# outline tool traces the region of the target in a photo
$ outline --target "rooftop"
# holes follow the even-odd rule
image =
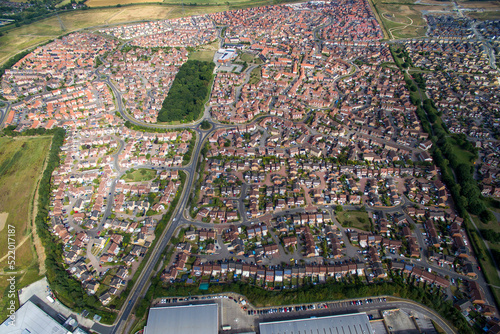
[[[218,308],[217,304],[204,304],[200,305],[190,305],[163,307],[155,307],[150,309],[148,319],[147,326],[145,327],[144,334],[194,334],[198,333],[209,334],[217,334],[219,325]]]
[[[15,312],[14,319],[9,318],[0,325],[0,333],[5,334],[22,334],[26,333],[37,334],[66,334],[72,332],[65,328],[46,313],[30,301],[28,301]]]
[[[368,334],[372,334],[373,332],[366,313],[358,313],[356,314],[351,314],[313,318],[278,321],[265,323],[261,323],[259,326],[261,334],[273,334],[306,333],[347,333]]]

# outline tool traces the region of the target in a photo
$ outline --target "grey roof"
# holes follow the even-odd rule
[[[203,304],[199,305],[193,305],[158,307],[151,308],[149,312],[147,325],[143,334],[196,334],[200,333],[205,334],[217,334],[219,329],[218,312],[218,308],[217,304]]]
[[[261,334],[283,334],[322,333],[332,334],[343,333],[372,334],[373,332],[366,313],[357,313],[355,314],[350,314],[334,316],[330,316],[315,318],[288,320],[265,323],[261,323],[259,326]]]
[[[22,334],[26,333],[37,334],[62,334],[71,333],[55,320],[29,300],[27,302],[18,309],[15,313],[15,319],[13,322],[10,317],[0,325],[0,333],[5,334]]]

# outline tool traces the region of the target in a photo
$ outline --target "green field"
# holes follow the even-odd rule
[[[125,175],[121,176],[123,177],[121,178],[127,182],[135,182],[148,181],[154,179],[156,176],[156,171],[151,169],[146,169],[142,168],[144,169],[133,170],[127,171]]]
[[[250,74],[250,78],[248,82],[250,84],[254,84],[258,83],[261,79],[261,68],[259,67],[257,67],[253,69]]]
[[[0,258],[3,258],[7,253],[8,239],[8,225],[15,226],[15,233],[16,245],[22,242],[23,239],[27,237],[31,230],[32,206],[35,191],[50,144],[51,137],[41,137],[25,138],[19,137],[14,139],[6,138],[0,138],[0,212],[4,212],[8,213],[6,224],[0,232]],[[30,265],[34,257],[32,253],[31,239],[28,239],[19,249],[16,253],[16,263],[17,267],[24,268]],[[0,260],[0,269],[4,269],[7,264],[6,259]]]
[[[214,55],[215,55],[215,51],[203,50],[198,50],[200,51],[195,51],[191,53],[190,52],[189,59],[192,60],[209,61],[209,62],[213,61]]]
[[[371,231],[371,225],[368,216],[367,212],[361,211],[344,211],[336,213],[336,217],[339,223],[344,227],[350,227],[367,231]]]
[[[42,172],[42,168],[49,149],[51,138],[47,136],[43,137],[19,137],[12,139],[4,137],[0,138],[0,213],[7,213],[0,222],[0,271],[3,272],[8,269],[9,260],[8,256],[9,235],[9,227],[14,226],[11,230],[16,230],[13,239],[16,245],[15,256],[15,263],[16,271],[22,274],[16,276],[16,288],[18,289],[39,279],[39,271],[36,254],[33,246],[31,233],[32,227],[31,223],[34,197],[38,181]],[[6,317],[4,305],[7,301],[7,281],[0,277],[0,322]]]

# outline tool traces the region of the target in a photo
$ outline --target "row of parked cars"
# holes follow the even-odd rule
[[[369,298],[371,299],[358,300],[354,300],[343,302],[332,303],[330,306],[326,303],[316,304],[302,305],[290,307],[284,307],[264,309],[252,310],[247,311],[248,315],[258,315],[278,313],[282,313],[303,311],[319,309],[326,308],[324,309],[335,307],[346,307],[351,305],[354,306],[354,305],[359,306],[359,305],[375,303],[386,302],[386,298]]]
[[[260,315],[265,314],[282,313],[286,313],[296,311],[296,312],[301,311],[312,310],[324,308],[328,308],[327,303],[322,303],[324,304],[317,304],[303,305],[291,307],[285,307],[273,308],[265,309],[253,310],[249,310],[246,312],[250,315]]]

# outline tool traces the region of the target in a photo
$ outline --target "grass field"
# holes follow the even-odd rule
[[[213,61],[213,58],[215,54],[215,51],[199,50],[200,51],[195,51],[191,53],[190,52],[189,59],[192,60],[209,61]]]
[[[255,84],[260,81],[262,76],[261,72],[261,68],[259,67],[257,67],[253,69],[250,74],[250,78],[248,83],[251,84]]]
[[[336,218],[343,227],[350,227],[360,229],[366,231],[371,231],[371,224],[370,224],[367,212],[359,211],[343,211],[336,214]]]
[[[394,1],[374,0],[374,6],[383,25],[390,39],[397,38],[403,38],[423,36],[425,35],[426,27],[426,23],[423,19],[420,9],[415,8],[410,0]]]
[[[17,247],[24,239],[23,244],[16,249],[15,256],[15,264],[17,269],[16,282],[16,289],[19,289],[39,279],[39,269],[36,255],[32,241],[32,237],[29,235],[31,228],[31,217],[32,203],[37,182],[41,173],[44,160],[47,155],[51,140],[51,137],[43,137],[23,138],[19,137],[15,139],[0,138],[0,212],[8,212],[6,225],[0,232],[0,271],[2,272],[7,269],[8,262],[8,229],[9,225],[15,226],[15,234],[14,239]],[[8,287],[6,277],[0,276],[0,322],[7,317],[6,308]]]
[[[0,212],[5,212],[9,213],[6,224],[15,226],[15,235],[16,245],[20,243],[28,234],[31,228],[30,220],[31,216],[32,202],[37,182],[42,171],[42,167],[50,145],[51,137],[34,137],[32,138],[18,138],[14,139],[4,138],[0,138]],[[31,240],[27,240],[16,252],[16,267],[21,268],[30,265],[33,259],[32,245]],[[0,231],[0,258],[3,258],[7,253],[7,247],[8,243],[7,234],[7,227]],[[0,269],[5,269],[6,258],[0,264]]]
[[[261,59],[252,54],[248,53],[242,53],[239,57],[240,60],[249,63],[257,64],[259,65],[263,63]]]
[[[151,180],[156,177],[156,171],[151,169],[137,169],[139,170],[129,171],[124,175],[122,177],[125,181],[130,182],[136,182],[147,181]]]

